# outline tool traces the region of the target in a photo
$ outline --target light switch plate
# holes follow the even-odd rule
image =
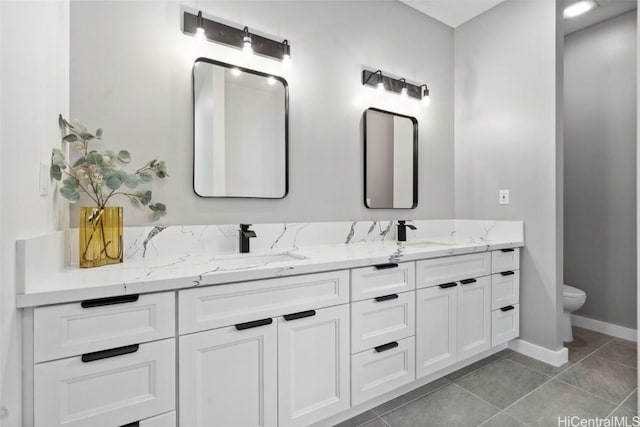
[[[44,197],[48,196],[50,176],[49,169],[46,164],[40,162],[39,167],[39,195]]]
[[[504,189],[499,191],[499,204],[502,205],[508,205],[510,202],[510,196],[509,191],[508,189]]]

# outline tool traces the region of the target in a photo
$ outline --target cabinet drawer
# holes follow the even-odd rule
[[[131,295],[73,303],[34,308],[34,358],[36,363],[71,356],[171,337],[175,335],[175,297],[173,292],[139,295]]]
[[[410,291],[415,289],[415,262],[408,262],[397,264],[385,264],[377,266],[358,268],[351,270],[351,300],[356,301],[363,300],[383,295]]]
[[[349,299],[349,272],[345,270],[324,273],[304,275],[198,288],[179,292],[179,303],[180,311],[179,328],[180,334],[195,332],[266,318],[297,312],[348,303]]]
[[[417,288],[424,288],[471,278],[475,278],[489,275],[491,270],[491,255],[487,252],[482,253],[448,257],[417,261],[416,266],[417,284]]]
[[[176,412],[175,411],[164,414],[150,418],[140,421],[138,426],[131,426],[134,427],[176,427]]]
[[[351,352],[356,353],[393,341],[405,338],[415,334],[415,291],[398,294],[393,294],[375,299],[357,302],[351,305]]]
[[[508,305],[519,303],[519,277],[520,273],[517,269],[516,271],[507,271],[500,274],[495,274],[491,276],[491,294],[492,300],[490,309],[495,310]]]
[[[519,336],[519,304],[505,307],[501,309],[495,310],[492,313],[492,347],[506,342]]]
[[[397,346],[381,351],[376,351],[375,349],[367,350],[361,353],[353,355],[351,359],[352,371],[352,406],[354,406],[381,395],[415,380],[415,337],[410,337],[396,342]]]
[[[83,362],[80,356],[34,365],[34,408],[35,426],[93,427],[110,427],[124,425],[158,415],[175,409],[175,343],[174,338],[140,345],[137,351],[91,361]]]
[[[513,270],[518,270],[520,262],[519,259],[519,248],[510,248],[508,249],[499,250],[491,252],[491,258],[492,256],[491,265],[491,269],[492,273],[499,273],[504,271]]]

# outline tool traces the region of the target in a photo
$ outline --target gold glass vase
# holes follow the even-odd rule
[[[80,207],[79,216],[79,265],[83,268],[89,268],[110,264],[123,263],[123,207],[105,207],[101,209],[96,207]]]

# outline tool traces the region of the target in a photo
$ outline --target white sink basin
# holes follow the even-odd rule
[[[246,268],[273,263],[297,261],[307,259],[300,255],[287,252],[264,252],[262,253],[256,253],[238,254],[217,256],[211,260],[213,266],[225,269]]]
[[[426,247],[433,246],[451,246],[455,244],[452,240],[444,239],[428,239],[430,240],[411,241],[407,241],[405,244],[408,246]]]

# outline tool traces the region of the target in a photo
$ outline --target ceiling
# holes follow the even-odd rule
[[[564,29],[565,35],[579,30],[630,11],[636,9],[637,5],[637,0],[595,0],[599,5],[599,7],[588,12],[583,15],[570,19],[564,19]],[[564,0],[564,4],[570,4],[576,0]]]
[[[399,0],[403,3],[454,28],[470,20],[506,0]],[[581,16],[564,21],[564,33],[568,34],[630,11],[637,8],[637,0],[596,0],[599,7]],[[577,0],[563,0],[566,5],[572,3]]]
[[[454,28],[475,17],[505,0],[399,0],[406,4],[429,16],[438,20]]]

